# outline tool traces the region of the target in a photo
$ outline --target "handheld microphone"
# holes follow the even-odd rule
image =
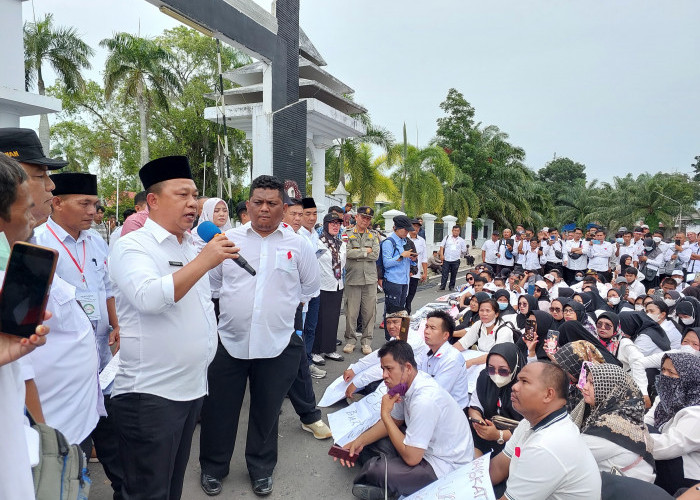
[[[210,221],[202,221],[197,227],[197,233],[202,240],[207,243],[211,240],[218,234],[222,234],[220,228]],[[249,273],[250,275],[255,276],[256,272],[239,252],[237,259],[232,259],[235,263]]]

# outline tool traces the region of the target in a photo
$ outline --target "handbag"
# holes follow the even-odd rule
[[[496,415],[490,418],[497,430],[507,430],[513,432],[520,422],[515,420],[504,417],[499,415]]]

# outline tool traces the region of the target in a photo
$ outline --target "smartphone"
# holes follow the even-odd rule
[[[675,241],[675,245],[677,246],[681,246],[681,241],[680,239],[676,239]]]
[[[402,320],[399,335],[399,340],[407,341],[408,334],[410,327],[411,318],[409,317],[404,317],[406,318],[402,318]]]
[[[550,235],[550,240],[553,241],[557,240],[556,239],[556,236],[552,235],[551,237]]]
[[[387,394],[391,397],[392,397],[398,394],[401,396],[405,396],[406,393],[408,389],[408,386],[404,383],[400,383],[388,390]]]
[[[0,331],[5,333],[27,338],[34,334],[37,326],[41,323],[43,319],[51,283],[55,270],[58,254],[56,250],[22,242],[16,242],[13,246],[8,262],[0,297]]]
[[[619,288],[620,292],[619,292],[621,297],[624,297],[627,293],[627,285],[625,284],[621,284]]]
[[[534,338],[534,332],[536,324],[536,320],[526,320],[526,325],[524,334],[523,338],[527,341],[532,341]]]
[[[350,451],[335,444],[328,450],[328,455],[354,463],[358,458],[355,454],[352,458],[350,455]]]
[[[558,348],[558,341],[560,332],[555,330],[549,330],[543,344],[543,348],[545,352],[549,354],[553,354],[557,352]]]
[[[468,417],[468,420],[473,423],[480,425],[485,425],[485,424],[483,420],[476,419],[471,417]]]

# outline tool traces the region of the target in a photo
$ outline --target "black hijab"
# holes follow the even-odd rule
[[[586,319],[587,317],[586,310],[584,305],[572,299],[565,304],[564,303],[564,308],[568,307],[567,306],[572,308],[576,314],[577,322],[584,324],[588,321]]]
[[[573,342],[580,341],[586,341],[593,345],[600,353],[606,362],[620,366],[623,364],[611,353],[607,349],[597,336],[593,334],[582,324],[576,321],[569,321],[562,324],[559,328],[560,333],[559,342],[560,347]]]
[[[455,326],[455,331],[463,330],[473,325],[477,321],[479,320],[478,307],[476,313],[469,308],[459,321]],[[469,300],[476,299],[479,305],[486,300],[490,298],[489,294],[485,292],[478,292]]]
[[[525,364],[525,359],[519,349],[512,342],[505,342],[493,346],[487,355],[486,364],[488,365],[490,356],[497,354],[505,359],[512,373],[512,379],[510,383],[505,386],[499,388],[491,379],[488,374],[486,369],[482,370],[477,380],[476,387],[476,391],[480,402],[484,410],[484,418],[490,419],[495,415],[500,415],[512,419],[520,421],[523,417],[513,409],[511,401],[511,390],[517,379],[518,374]]]
[[[530,312],[534,311],[539,310],[538,302],[536,298],[532,295],[528,294],[523,294],[518,298],[518,307],[519,306],[520,299],[524,298],[528,304],[528,312],[524,315],[521,313],[519,307],[518,308],[518,313],[516,319],[517,327],[522,330],[525,326],[526,319]]]
[[[573,297],[575,293],[575,292],[572,288],[566,287],[560,287],[558,293],[558,297],[560,298],[564,298],[569,299]]]
[[[692,316],[694,318],[694,322],[688,325],[684,324],[679,317],[678,321],[678,325],[681,329],[681,333],[683,334],[690,329],[700,326],[700,302],[693,297],[686,296],[678,301],[675,306],[675,311],[676,315],[681,314]]]
[[[529,313],[535,316],[536,322],[537,343],[535,348],[537,359],[540,360],[548,361],[549,358],[544,350],[543,345],[549,331],[558,329],[554,326],[555,322],[550,314],[539,310]],[[522,355],[527,358],[528,349],[522,337],[515,343],[521,351]]]
[[[569,299],[559,296],[561,297],[551,300],[550,307],[554,306],[554,302],[560,302],[562,309],[562,315],[563,313],[563,309],[569,301]],[[558,330],[559,326],[564,323],[564,319],[557,320],[552,317],[552,324],[550,329]]]
[[[506,309],[500,311],[500,316],[507,315],[516,314],[515,310],[512,306],[510,302],[510,291],[503,289],[499,289],[494,293],[493,298],[496,300],[501,297],[504,297],[508,299],[508,305]]]
[[[661,351],[667,351],[671,348],[669,340],[664,329],[644,313],[639,311],[623,311],[619,314],[620,326],[624,334],[628,335],[633,341],[637,339],[639,335],[647,335]]]

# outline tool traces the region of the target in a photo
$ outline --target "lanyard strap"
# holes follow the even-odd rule
[[[63,242],[59,238],[51,227],[47,223],[46,226],[52,234],[65,250],[68,254],[83,277],[84,281],[84,269],[86,258],[85,240],[82,241],[83,247],[83,266],[81,267],[77,260]]]

